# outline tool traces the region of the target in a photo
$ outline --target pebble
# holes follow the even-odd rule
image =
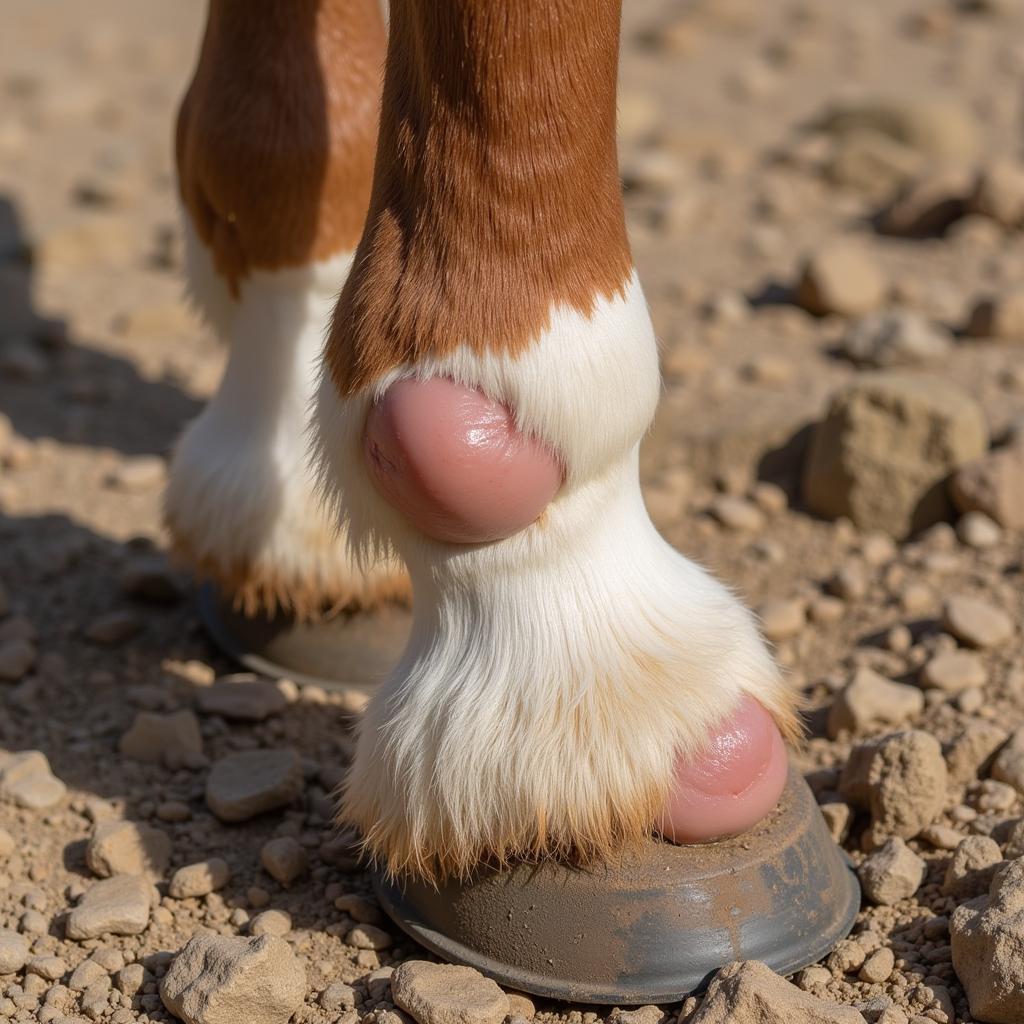
[[[1017,1024],[1024,1019],[1024,860],[1015,860],[995,878],[989,896],[965,902],[955,908],[949,921],[952,964],[967,996],[971,1014],[975,1019],[1000,1024]]]
[[[891,906],[914,895],[923,882],[927,866],[924,860],[911,850],[901,838],[893,837],[888,840],[876,851],[866,858],[858,869],[858,873],[864,893],[868,900],[879,905]]]
[[[805,602],[799,599],[782,599],[768,602],[759,609],[762,633],[770,641],[777,642],[789,639],[799,634],[806,624],[806,610]]]
[[[112,647],[119,646],[140,633],[143,629],[144,623],[135,612],[127,609],[111,611],[93,620],[85,627],[83,634],[88,641],[101,646]]]
[[[1014,732],[996,755],[991,768],[991,775],[993,779],[1011,785],[1020,793],[1024,793],[1024,726]]]
[[[0,645],[0,681],[9,682],[18,682],[34,667],[37,655],[34,645],[28,641],[15,639]]]
[[[510,1013],[509,999],[497,984],[470,967],[430,963],[418,960],[411,960],[398,965],[391,978],[391,989],[396,1006],[408,1013],[419,1024],[501,1024]]]
[[[1018,531],[1024,530],[1024,444],[1018,441],[990,453],[961,467],[951,478],[949,488],[954,504],[962,513],[981,512],[1004,529]]]
[[[803,497],[810,511],[829,519],[846,517],[862,530],[879,530],[899,539],[950,518],[953,509],[944,484],[949,475],[963,465],[982,456],[988,448],[988,429],[983,411],[972,397],[947,380],[903,371],[886,371],[862,375],[834,395],[824,419],[814,427],[802,476]]]
[[[939,743],[931,734],[918,730],[908,730],[864,742],[853,748],[841,776],[839,790],[842,796],[855,805],[867,808],[871,814],[871,824],[866,834],[869,841],[878,846],[892,836],[907,839],[913,838],[936,819],[945,804],[948,774]]]
[[[250,921],[249,930],[252,935],[261,935],[266,934],[280,937],[289,933],[292,928],[292,920],[289,914],[283,911],[275,909],[270,909],[258,914]]]
[[[834,738],[844,731],[863,733],[882,727],[902,725],[922,712],[925,705],[924,696],[918,688],[890,681],[870,668],[863,667],[856,670],[847,685],[836,695],[830,708],[827,722],[829,735]]]
[[[941,234],[966,212],[968,199],[974,185],[970,171],[961,166],[947,166],[931,169],[905,185],[881,216],[879,226],[884,233],[903,237],[920,238]]]
[[[954,595],[946,601],[943,610],[943,628],[967,646],[982,649],[998,647],[1007,642],[1014,634],[1013,621],[1005,612],[983,599],[962,595]]]
[[[862,566],[855,562],[850,562],[840,567],[827,582],[826,587],[832,595],[848,602],[859,600],[865,596],[869,587],[869,580],[867,574]]]
[[[230,720],[254,722],[262,721],[283,711],[288,705],[287,699],[277,685],[247,672],[219,679],[212,685],[198,691],[197,706],[201,713],[217,715]]]
[[[712,516],[726,528],[740,532],[757,532],[764,527],[765,521],[763,513],[753,504],[744,498],[728,495],[723,495],[716,498],[712,504],[710,510]]]
[[[306,976],[302,965],[285,940],[268,935],[251,938],[198,933],[194,935],[174,959],[160,984],[160,996],[166,1009],[187,1024],[238,1024],[242,1012],[247,1024],[285,1024],[302,1005],[306,992]]]
[[[828,957],[827,964],[831,970],[841,973],[850,973],[859,969],[865,961],[866,951],[861,944],[852,939],[845,939],[838,942]]]
[[[369,924],[361,924],[349,931],[346,939],[346,943],[358,949],[379,951],[389,948],[393,943],[393,938],[388,932],[376,926]]]
[[[803,267],[796,291],[796,304],[816,315],[837,314],[847,316],[854,316],[870,312],[879,306],[884,298],[886,290],[885,280],[868,250],[860,245],[841,240],[826,245],[808,257]]]
[[[968,200],[968,209],[973,213],[992,219],[1003,227],[1014,228],[1024,226],[1024,165],[1016,161],[999,158],[991,161],[979,170],[973,193]]]
[[[270,875],[283,886],[288,887],[298,878],[305,873],[308,867],[308,859],[305,848],[289,835],[272,839],[263,844],[260,853],[261,864]]]
[[[978,511],[971,511],[962,516],[957,523],[957,534],[962,543],[975,550],[984,550],[996,546],[1002,539],[1002,532],[998,524],[985,513]]]
[[[155,878],[162,877],[168,866],[171,854],[171,838],[163,831],[147,824],[128,821],[107,821],[97,825],[86,847],[86,864],[97,877],[107,878],[113,875],[143,875]]]
[[[119,875],[96,883],[86,892],[77,906],[71,910],[66,923],[66,934],[69,939],[76,940],[94,939],[106,935],[134,935],[143,932],[149,924],[151,904],[151,887],[148,880],[139,875]]]
[[[67,983],[67,987],[74,991],[82,992],[101,979],[107,977],[107,971],[92,959],[83,960],[72,973]]]
[[[354,1009],[356,1001],[356,993],[352,987],[342,982],[335,982],[322,991],[318,1000],[321,1007],[330,1012]]]
[[[731,963],[719,971],[710,982],[700,1008],[687,1024],[864,1024],[864,1018],[856,1009],[819,998],[796,987],[757,960]]]
[[[908,366],[920,366],[939,363],[947,358],[953,346],[952,334],[947,329],[932,323],[919,314],[905,310],[889,310],[869,314],[856,321],[845,334],[840,344],[840,352],[857,365],[879,369]]]
[[[207,805],[214,814],[223,821],[229,823],[245,821],[267,811],[287,806],[302,793],[304,782],[301,759],[295,751],[286,749],[248,751],[229,755],[214,764],[207,781],[205,795]]]
[[[973,719],[967,722],[945,748],[944,753],[951,781],[960,784],[969,782],[986,772],[992,764],[997,753],[1010,737],[1007,731],[994,723]]]
[[[29,958],[29,942],[23,935],[7,930],[0,930],[0,975],[12,974],[22,969]]]
[[[349,916],[358,923],[371,924],[378,924],[384,919],[381,910],[375,903],[365,897],[355,894],[344,894],[334,899],[334,907]]]
[[[182,899],[202,897],[223,888],[230,881],[231,873],[229,865],[223,859],[216,857],[181,867],[174,872],[168,887],[168,895],[174,899]]]
[[[1002,862],[1002,853],[998,844],[990,836],[972,835],[961,840],[948,864],[942,885],[942,893],[960,900],[975,896],[987,891],[997,868]]]
[[[951,851],[956,849],[963,837],[962,833],[949,826],[939,825],[932,825],[922,830],[919,837],[937,850]]]
[[[0,751],[0,795],[11,799],[17,806],[34,810],[48,809],[59,803],[66,794],[66,787],[63,782],[54,776],[46,756],[39,750],[30,750],[12,754]]]
[[[832,625],[840,621],[844,616],[846,609],[844,601],[835,596],[823,595],[813,599],[808,609],[810,617],[815,623],[822,625]]]
[[[942,652],[927,662],[921,672],[920,680],[923,687],[937,689],[949,694],[956,694],[971,687],[983,686],[988,679],[984,664],[979,657],[971,652],[958,650]]]
[[[139,992],[145,983],[146,972],[144,966],[140,963],[132,963],[121,968],[116,975],[115,984],[119,992],[131,998]]]
[[[113,489],[127,493],[142,493],[153,490],[162,485],[165,478],[166,465],[163,459],[158,456],[145,455],[125,458],[108,476],[106,482]]]
[[[150,763],[161,763],[172,757],[183,759],[203,755],[203,742],[199,722],[194,713],[188,710],[182,710],[169,714],[142,711],[137,713],[129,729],[120,737],[119,750],[123,756],[139,761]]]
[[[861,968],[858,975],[859,979],[870,984],[881,984],[887,981],[893,972],[895,965],[895,956],[892,950],[888,948],[881,948],[869,956]]]
[[[1017,289],[979,299],[969,313],[964,332],[968,337],[1013,342],[1017,342],[1024,339],[1024,289]]]
[[[28,961],[25,968],[28,973],[34,974],[51,982],[60,980],[68,971],[68,966],[65,960],[58,956],[45,955],[34,957]]]

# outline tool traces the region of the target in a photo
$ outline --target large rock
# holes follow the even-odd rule
[[[166,1008],[175,1016],[189,1024],[285,1024],[303,1003],[306,990],[305,972],[288,944],[282,939],[269,935],[252,938],[197,933],[175,957],[160,985],[160,994]]]
[[[872,818],[868,833],[869,840],[877,846],[892,836],[910,840],[935,820],[944,807],[948,776],[939,741],[925,731],[912,730],[896,733],[858,745],[850,754],[840,780],[840,794],[849,801],[868,809]]]
[[[1001,448],[963,466],[951,477],[949,490],[954,504],[960,512],[981,511],[1007,529],[1024,531],[1024,444],[1018,443]]]
[[[470,967],[415,961],[403,962],[391,976],[392,995],[396,1005],[407,1012],[420,1024],[502,1024],[510,1011],[509,998],[497,984]]]
[[[149,925],[152,894],[151,883],[141,875],[119,875],[96,883],[84,895],[79,903],[67,917],[66,936],[74,940],[94,939],[106,935],[134,935],[143,932]]]
[[[1012,862],[994,878],[989,894],[964,903],[955,909],[950,919],[950,932],[953,966],[967,996],[973,1018],[996,1024],[1020,1024],[1024,1019],[1024,858]]]
[[[690,1020],[690,1024],[865,1024],[865,1018],[855,1008],[820,999],[799,989],[758,961],[733,962],[720,970],[711,981],[699,1010]]]
[[[827,518],[849,517],[862,530],[878,530],[901,538],[950,517],[952,510],[945,485],[950,474],[969,461],[980,457],[987,449],[988,433],[983,411],[971,397],[947,381],[925,375],[887,372],[864,375],[835,396],[825,418],[814,430],[803,472],[803,496],[810,510]]]

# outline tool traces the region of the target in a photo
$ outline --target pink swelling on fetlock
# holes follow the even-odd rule
[[[701,843],[738,834],[752,827],[772,810],[779,800],[787,778],[787,757],[782,737],[769,712],[753,698],[745,695],[732,716],[713,731],[704,750],[690,758],[678,760],[673,791],[667,803],[660,829],[666,838],[678,843]]]
[[[425,535],[442,542],[470,544],[501,540],[530,526],[541,514],[562,485],[562,470],[556,458],[539,442],[519,432],[510,409],[476,391],[443,378],[402,380],[392,385],[368,415],[364,433],[364,451],[370,476],[381,495]]]

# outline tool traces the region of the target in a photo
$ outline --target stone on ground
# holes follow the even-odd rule
[[[37,656],[35,647],[30,641],[23,639],[13,639],[0,645],[0,681],[7,682],[16,682],[22,679],[35,665]]]
[[[248,673],[243,673],[218,679],[213,685],[200,690],[197,699],[197,705],[200,712],[238,721],[261,721],[284,710],[289,702],[277,684]]]
[[[121,754],[134,760],[150,763],[161,763],[169,757],[183,758],[200,756],[203,750],[203,743],[198,720],[191,710],[183,710],[169,714],[162,714],[144,711],[137,713],[128,731],[121,736],[119,748]]]
[[[0,795],[13,801],[19,807],[35,810],[47,809],[60,802],[66,794],[66,785],[53,775],[46,755],[36,749],[12,754],[5,751],[0,752]]]
[[[473,968],[411,960],[400,964],[391,976],[392,998],[398,1007],[411,1015],[418,1024],[502,1024],[510,1011],[509,999],[495,982],[485,977]]]
[[[970,212],[987,217],[1008,228],[1017,228],[1024,225],[1024,164],[1007,159],[994,159],[982,168],[978,175],[973,193],[967,202]]]
[[[306,972],[285,940],[267,935],[254,938],[198,934],[193,936],[174,959],[160,985],[160,995],[166,1009],[187,1024],[285,1024],[303,1003],[306,991]]]
[[[998,449],[961,467],[950,479],[950,493],[955,506],[963,513],[978,511],[984,513],[1006,530],[1024,531],[1024,444],[1017,443]]]
[[[86,847],[86,861],[90,870],[99,877],[106,878],[116,874],[144,875],[156,878],[162,877],[170,861],[171,841],[166,832],[146,824],[128,821],[106,821],[97,825]]]
[[[169,883],[168,894],[175,899],[195,898],[207,895],[220,889],[230,880],[231,872],[229,866],[222,858],[214,858],[184,866],[175,871]]]
[[[206,786],[206,802],[211,811],[224,822],[242,822],[270,810],[286,806],[299,796],[303,789],[303,776],[301,759],[295,751],[287,749],[249,751],[228,755],[213,765]]]
[[[940,362],[948,356],[953,346],[952,334],[947,329],[932,323],[918,313],[905,310],[890,310],[869,314],[855,322],[846,333],[840,345],[841,353],[858,365],[880,369],[909,366],[921,366]]]
[[[28,959],[30,950],[28,938],[14,931],[4,930],[0,932],[0,975],[12,974],[22,969]]]
[[[990,836],[974,835],[963,838],[958,845],[949,861],[942,885],[943,894],[959,899],[964,899],[978,895],[988,890],[996,870],[1003,860],[999,845]]]
[[[1024,288],[1005,292],[979,299],[970,312],[964,333],[973,338],[993,339],[1000,341],[1017,341],[1024,340]]]
[[[815,427],[803,471],[803,496],[811,511],[827,518],[847,517],[863,530],[878,530],[900,539],[951,516],[952,509],[946,490],[946,478],[962,465],[983,455],[989,445],[985,416],[975,400],[947,380],[903,372],[882,372],[864,375],[835,395],[823,421]]]
[[[910,849],[902,839],[893,837],[863,861],[858,870],[858,874],[865,896],[873,903],[889,906],[914,895],[923,881],[927,866],[925,861]]]
[[[954,910],[950,919],[950,939],[953,966],[966,994],[972,1016],[992,1024],[1017,1024],[1024,1019],[1024,859],[1012,861],[1005,870],[996,875],[989,894],[963,903]]]
[[[852,803],[867,808],[872,815],[867,838],[877,846],[892,836],[910,840],[935,820],[944,807],[946,799],[947,771],[939,743],[931,734],[918,730],[910,730],[892,734],[860,744],[853,749],[840,778],[840,793]]]
[[[1012,786],[1020,793],[1024,794],[1024,727],[1016,730],[998,753],[992,765],[991,774],[995,780],[1006,783]]]
[[[134,935],[143,932],[149,925],[152,893],[151,884],[145,877],[137,875],[119,875],[96,883],[86,892],[67,918],[66,931],[68,938],[75,940],[95,939],[105,935]]]
[[[291,836],[282,836],[270,840],[263,844],[260,853],[261,864],[270,875],[283,886],[288,887],[308,869],[308,858],[305,850],[301,844]]]
[[[972,781],[991,767],[998,751],[1007,742],[1009,735],[1005,729],[993,723],[978,719],[968,721],[943,750],[951,782],[961,784]]]
[[[964,644],[974,648],[985,649],[1000,646],[1011,638],[1014,632],[1013,620],[1001,609],[984,599],[963,595],[954,595],[946,601],[943,610],[943,627]]]
[[[797,287],[796,300],[801,307],[817,315],[836,314],[854,316],[867,313],[877,308],[885,297],[886,283],[871,254],[861,245],[841,240],[829,244],[809,256],[805,264]]]
[[[821,999],[794,986],[758,961],[734,962],[720,970],[711,981],[699,1010],[690,1020],[689,1024],[865,1024],[865,1018],[856,1009]]]
[[[863,667],[856,670],[848,684],[837,694],[830,709],[827,723],[829,735],[834,738],[842,731],[861,733],[880,728],[899,726],[924,711],[925,698],[918,688],[890,681],[871,669]]]
[[[937,655],[927,662],[923,668],[920,677],[921,685],[926,688],[937,689],[949,694],[957,694],[970,687],[983,686],[988,678],[983,662],[977,655],[967,651],[946,651]]]

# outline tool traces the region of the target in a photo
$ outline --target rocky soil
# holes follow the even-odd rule
[[[627,205],[636,254],[664,350],[665,400],[643,457],[650,510],[673,543],[722,574],[758,608],[781,661],[807,697],[808,741],[799,758],[831,828],[858,866],[866,898],[852,938],[787,983],[758,964],[733,965],[683,1005],[616,1010],[537,1003],[467,971],[434,965],[382,917],[346,836],[331,831],[332,795],[351,753],[351,700],[284,681],[237,680],[197,627],[191,581],[166,563],[159,511],[168,447],[217,382],[224,357],[180,300],[180,243],[169,154],[173,107],[189,74],[203,10],[199,0],[6,1],[0,38],[0,770],[0,1018],[22,1021],[166,1021],[336,1024],[499,1024],[506,1019],[581,1024],[1024,1021],[1024,456],[1024,8],[1013,0],[628,0],[620,118]]]

